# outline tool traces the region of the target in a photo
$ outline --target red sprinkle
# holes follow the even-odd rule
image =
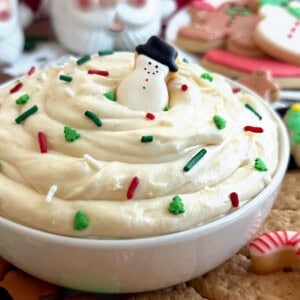
[[[134,196],[134,194],[139,183],[139,178],[135,176],[132,180],[127,191],[127,199],[132,199]]]
[[[181,86],[181,90],[185,92],[186,91],[188,90],[188,85],[184,84]]]
[[[36,67],[32,66],[27,73],[28,76],[29,74],[29,76],[33,74],[35,72],[35,68]]]
[[[94,75],[105,76],[109,76],[109,72],[104,70],[88,70],[88,74]]]
[[[152,113],[147,113],[146,116],[147,119],[154,120],[155,119],[155,115]]]
[[[47,148],[46,137],[44,133],[42,132],[38,132],[38,137],[40,149],[41,153],[47,153]]]
[[[233,207],[238,207],[239,205],[239,197],[237,193],[236,192],[232,192],[229,196],[230,196],[230,199]]]
[[[263,131],[263,128],[259,127],[249,126],[245,126],[244,129],[246,131],[248,131],[256,133],[263,133],[264,129]]]
[[[233,93],[235,94],[240,92],[241,90],[242,89],[238,87],[234,87],[232,90]]]
[[[17,83],[14,87],[10,89],[10,93],[14,93],[18,91],[23,87],[23,83],[19,82],[20,83]]]

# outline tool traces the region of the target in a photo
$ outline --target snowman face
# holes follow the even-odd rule
[[[160,63],[153,59],[152,59],[147,56],[143,55],[138,55],[136,61],[136,65],[135,69],[139,72],[141,72],[142,79],[143,77],[147,78],[152,79],[156,77],[159,78],[165,78],[169,72],[169,71],[168,67]]]

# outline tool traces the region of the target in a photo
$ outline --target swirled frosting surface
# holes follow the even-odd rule
[[[201,67],[178,60],[179,71],[167,84],[169,96],[169,111],[155,112],[155,120],[148,119],[144,111],[135,111],[107,98],[105,94],[116,90],[120,83],[133,69],[134,57],[132,53],[121,52],[103,56],[94,55],[88,62],[78,66],[75,59],[64,65],[54,66],[45,71],[22,77],[20,81],[23,85],[16,93],[9,92],[15,83],[1,90],[0,95],[0,214],[16,222],[45,231],[63,235],[93,237],[126,238],[160,235],[183,230],[197,226],[229,213],[237,208],[233,206],[230,195],[237,193],[240,207],[255,197],[270,181],[276,169],[278,160],[278,147],[277,126],[268,107],[254,97],[243,92],[233,93],[231,87],[223,78],[213,74],[213,81],[200,77],[205,72]],[[181,198],[186,212],[176,215],[169,212],[169,206],[175,194]],[[74,128],[81,136],[73,142],[67,142],[64,135],[65,125]],[[88,220],[88,225],[83,229],[74,228],[74,218],[79,210]],[[188,171],[184,171],[184,165],[202,149],[207,153]],[[19,124],[15,123],[16,118],[35,104],[39,110]],[[45,133],[48,153],[40,153],[38,131]],[[130,201],[126,195],[134,177],[140,180]],[[102,126],[98,127],[85,114],[86,110],[94,113],[102,120]],[[226,121],[226,127],[218,130],[213,116],[219,116]],[[257,157],[263,161],[268,170],[260,171],[254,167]],[[25,94],[31,96],[25,105],[16,105],[16,99]],[[108,77],[87,73],[91,69],[108,71]],[[264,129],[259,133],[245,130],[245,125]],[[58,79],[61,74],[72,76],[72,81],[68,82]],[[142,143],[141,136],[153,136],[152,142]],[[262,117],[261,119],[244,105],[250,105]],[[49,191],[54,185],[56,188],[49,201]]]

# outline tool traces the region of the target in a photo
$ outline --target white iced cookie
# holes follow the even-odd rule
[[[257,26],[254,35],[256,43],[268,54],[278,59],[296,64],[300,64],[300,48],[299,44],[300,36],[300,3],[294,2],[288,6],[264,5],[260,8],[259,13],[262,19]]]
[[[177,51],[169,45],[158,38],[154,36],[148,40],[148,41],[145,45],[141,45],[136,48],[137,54],[133,71],[123,80],[117,90],[117,102],[134,110],[137,110],[154,112],[161,111],[168,106],[169,98],[168,91],[166,82],[169,72],[176,72],[178,69],[175,60],[177,56]]]
[[[18,59],[22,52],[23,48],[24,39],[22,30],[18,20],[17,7],[17,0],[0,0],[0,65],[14,63]]]
[[[256,238],[249,244],[249,249],[251,257],[253,271],[257,273],[262,274],[279,271],[288,268],[300,269],[300,232],[283,230],[281,231],[277,231],[267,232]]]

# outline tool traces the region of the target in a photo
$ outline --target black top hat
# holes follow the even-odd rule
[[[138,54],[142,54],[151,58],[167,66],[171,72],[177,72],[178,70],[178,66],[177,66],[175,61],[178,54],[175,48],[174,48],[156,36],[151,36],[145,44],[139,45],[135,48]]]

